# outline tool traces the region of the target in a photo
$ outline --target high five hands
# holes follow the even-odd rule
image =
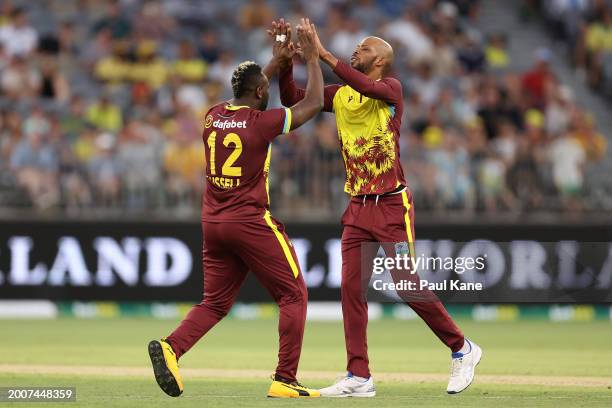
[[[300,50],[300,54],[305,61],[319,60],[319,43],[314,24],[310,23],[309,19],[302,18],[300,23],[297,27],[298,41],[298,50]]]
[[[289,63],[293,57],[298,51],[291,40],[292,34],[291,23],[285,22],[282,17],[280,20],[272,22],[271,29],[267,29],[268,36],[273,40],[273,56],[281,65],[285,65]]]
[[[272,21],[271,28],[266,31],[273,41],[273,56],[278,62],[282,66],[288,65],[296,54],[305,60],[312,58],[320,58],[327,62],[324,57],[331,55],[328,51],[323,48],[314,24],[307,18],[302,18],[296,27],[298,40],[297,45],[292,42],[292,29],[290,23],[281,18],[277,21]]]

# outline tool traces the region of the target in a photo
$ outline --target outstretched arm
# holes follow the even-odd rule
[[[386,78],[376,81],[370,78],[366,75],[353,68],[344,62],[336,60],[336,63],[333,69],[334,73],[344,81],[348,85],[365,96],[370,98],[382,100],[392,104],[398,103],[401,98],[402,93],[401,84],[396,78]]]
[[[267,30],[267,34],[271,37],[273,44],[272,57],[267,66],[263,70],[263,72],[269,80],[270,80],[277,71],[281,68],[285,68],[292,58],[296,51],[291,41],[292,32],[290,23],[285,23],[284,19],[280,19],[279,21],[272,21],[271,29]]]
[[[285,67],[280,69],[279,78],[279,86],[282,106],[291,106],[300,101],[305,96],[305,89],[297,87],[292,74],[293,64],[291,63]],[[333,112],[333,100],[336,93],[340,86],[341,85],[336,84],[324,86],[324,100],[323,111],[328,112]]]
[[[292,74],[294,64],[290,63],[280,70],[279,77],[279,86],[281,103],[285,106],[291,106],[303,99],[306,91],[302,88],[297,87]]]
[[[319,49],[319,53],[321,60],[331,67],[336,75],[350,87],[367,97],[375,99],[383,100],[389,103],[396,104],[402,98],[401,85],[397,79],[391,78],[386,78],[376,81],[342,61],[338,60],[332,53],[324,48],[315,30],[315,40]]]
[[[314,25],[310,24],[309,19],[302,19],[302,23],[298,27],[298,36],[302,49],[303,56],[305,60],[308,74],[308,83],[302,99],[290,108],[291,114],[291,129],[295,129],[316,115],[323,107],[323,79],[319,61],[318,49],[314,41]]]
[[[306,93],[305,89],[298,87],[295,82],[292,75],[293,67],[292,59],[298,52],[303,55],[303,50],[297,48],[291,40],[292,36],[292,31],[290,23],[284,21],[284,18],[277,21],[273,21],[271,27],[267,32],[273,42],[273,56],[268,66],[264,69],[264,73],[270,78],[279,69],[279,85],[281,102],[283,106],[290,107],[296,104],[304,98]],[[333,98],[340,85],[330,85],[324,87],[324,103],[323,110],[331,112],[333,108]],[[313,25],[312,30],[315,29]]]

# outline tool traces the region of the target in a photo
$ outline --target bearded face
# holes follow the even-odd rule
[[[367,39],[358,44],[351,57],[350,62],[352,67],[365,74],[371,71],[378,57],[377,53],[373,46],[369,43]]]

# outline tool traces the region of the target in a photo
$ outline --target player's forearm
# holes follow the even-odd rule
[[[307,61],[308,81],[304,97],[303,99],[291,108],[293,118],[292,120],[291,129],[295,129],[313,117],[322,110],[324,104],[323,81],[322,71],[321,70],[318,59]]]
[[[323,78],[321,68],[318,60],[314,59],[307,62],[308,83],[306,88],[304,100],[308,100],[313,106],[318,113],[323,107],[324,98],[323,85]]]
[[[263,69],[263,73],[269,80],[278,72],[280,65],[279,61],[276,57],[272,57],[268,63]]]
[[[279,81],[279,86],[281,102],[284,106],[289,107],[294,105],[304,98],[305,90],[297,87],[293,78],[292,74],[293,66],[291,62],[285,66],[280,66]]]
[[[324,52],[320,54],[320,59],[325,63],[333,69],[331,70],[335,69],[336,66],[338,62],[338,60],[331,52],[327,51]]]

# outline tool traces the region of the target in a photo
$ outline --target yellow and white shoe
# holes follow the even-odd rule
[[[319,391],[305,387],[300,384],[296,381],[291,382],[279,376],[272,376],[272,383],[269,389],[267,396],[273,398],[309,398],[320,397]]]
[[[162,340],[153,340],[149,343],[148,348],[149,355],[151,360],[156,381],[162,390],[168,395],[173,397],[177,397],[181,395],[184,387],[182,381],[178,368],[178,364],[176,356],[172,348],[163,338]]]

